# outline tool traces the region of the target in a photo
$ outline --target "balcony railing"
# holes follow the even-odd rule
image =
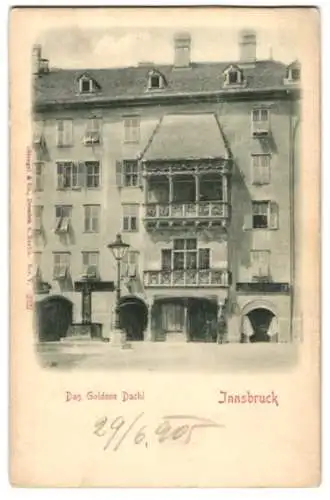
[[[228,204],[224,202],[198,202],[194,203],[168,203],[164,204],[150,203],[146,205],[145,212],[145,218],[155,219],[184,218],[228,218]]]
[[[159,271],[150,270],[144,272],[144,286],[147,287],[227,287],[229,283],[228,269],[186,269],[184,270],[157,270]]]

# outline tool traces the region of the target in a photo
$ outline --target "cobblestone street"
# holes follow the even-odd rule
[[[295,365],[298,355],[298,346],[293,344],[269,344],[265,343],[253,344],[224,344],[220,345],[207,343],[159,343],[134,342],[130,344],[131,348],[127,349],[116,348],[106,343],[93,342],[89,344],[65,344],[56,342],[37,344],[37,352],[42,365],[51,369],[64,369],[68,370],[77,369],[141,370],[158,371],[191,371],[206,372],[245,371],[258,370],[262,371],[290,369]]]

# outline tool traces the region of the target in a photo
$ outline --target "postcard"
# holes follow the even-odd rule
[[[11,391],[10,481],[16,487],[317,487],[320,481],[320,14],[316,8],[181,8],[22,8],[13,8],[10,15],[11,239]]]

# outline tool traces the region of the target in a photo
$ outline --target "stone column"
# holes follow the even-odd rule
[[[143,173],[142,182],[144,194],[144,203],[147,204],[148,202],[148,179],[146,175],[144,174]]]
[[[229,315],[227,319],[227,339],[229,343],[239,343],[241,339],[241,317],[239,313],[234,313],[230,315]]]
[[[222,184],[223,200],[224,202],[228,202],[228,180],[226,175],[223,175],[222,180]]]
[[[91,323],[92,313],[92,297],[91,292],[92,294],[90,287],[88,283],[85,283],[82,292],[81,291],[82,297],[82,322],[83,324],[87,324]]]
[[[195,199],[196,203],[198,203],[200,198],[200,176],[199,174],[195,174]]]
[[[184,312],[184,318],[183,322],[184,326],[184,332],[183,332],[186,338],[187,341],[188,339],[188,301],[186,300],[184,300],[183,308]]]
[[[153,299],[149,299],[147,302],[148,310],[148,320],[147,327],[144,333],[144,340],[148,342],[153,341],[154,339],[154,334],[152,330],[153,325],[152,322]]]
[[[168,176],[169,180],[169,203],[172,203],[173,201],[173,178],[171,174]]]

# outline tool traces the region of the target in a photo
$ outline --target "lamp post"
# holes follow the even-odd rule
[[[125,333],[121,330],[120,323],[120,303],[121,291],[120,287],[121,273],[121,262],[126,252],[130,245],[122,241],[121,234],[118,233],[114,242],[107,245],[107,246],[111,251],[117,263],[117,273],[116,296],[115,319],[115,331],[112,332],[111,339],[111,343],[114,345],[119,345],[123,347],[126,342]]]

